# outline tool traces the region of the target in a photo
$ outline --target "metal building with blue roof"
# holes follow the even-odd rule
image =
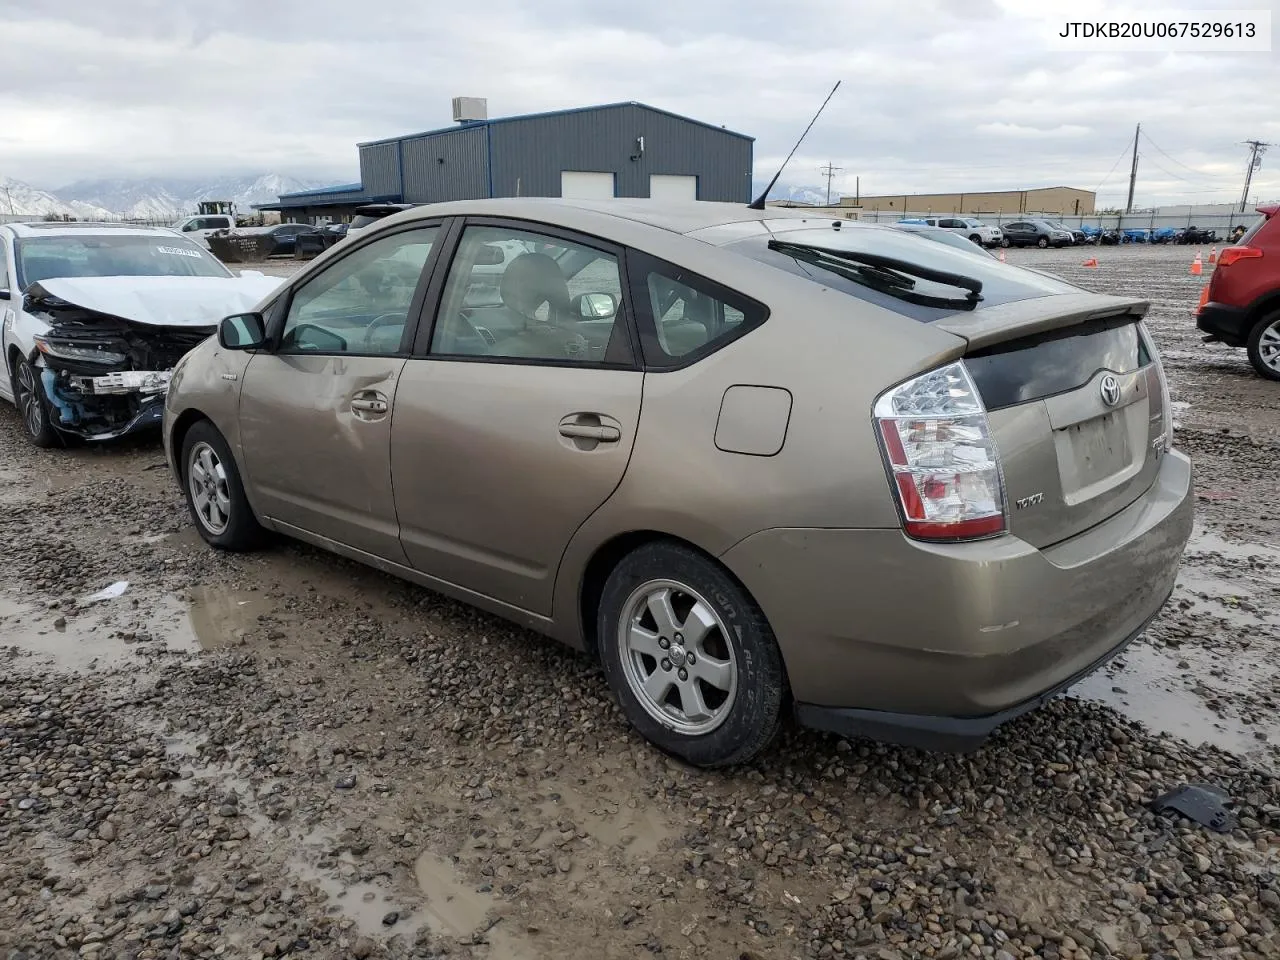
[[[297,219],[316,216],[343,217],[358,205],[377,202],[421,203],[503,196],[654,198],[750,202],[754,138],[635,101],[489,119],[483,99],[455,98],[455,126],[358,144],[361,182],[281,195],[277,202],[257,206]]]

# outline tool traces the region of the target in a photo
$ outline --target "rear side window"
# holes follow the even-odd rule
[[[1238,241],[1239,245],[1249,245],[1270,218],[1265,215],[1260,215]]]
[[[635,302],[641,315],[639,327],[646,366],[672,368],[684,366],[714,352],[763,323],[769,312],[764,305],[738,292],[665,261],[632,251],[628,257],[628,269]]]

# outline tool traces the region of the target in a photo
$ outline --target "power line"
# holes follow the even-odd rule
[[[1182,182],[1194,185],[1203,186],[1209,185],[1212,181],[1208,179],[1191,180],[1169,170],[1158,163],[1152,158],[1148,154],[1140,152],[1140,156],[1159,170],[1169,176]]]
[[[1117,157],[1107,175],[1099,183],[1095,188],[1093,192],[1097,193],[1103,184],[1104,185],[1114,172],[1120,161],[1129,153],[1130,147],[1126,141],[1126,144]]]
[[[1173,162],[1193,173],[1203,176],[1204,172],[1191,167],[1172,156],[1157,144],[1154,141],[1145,131],[1142,135],[1153,147],[1167,158]]]
[[[825,175],[827,179],[826,202],[826,206],[830,206],[832,179],[835,173],[842,172],[844,168],[834,166],[831,162],[818,170]]]

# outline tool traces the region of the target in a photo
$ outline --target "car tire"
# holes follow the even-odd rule
[[[180,461],[183,491],[193,520],[202,538],[213,547],[230,551],[243,551],[252,549],[261,543],[264,533],[247,500],[237,466],[227,443],[219,431],[206,419],[191,426],[183,438]]]
[[[49,413],[49,405],[42,382],[40,370],[33,366],[24,358],[19,358],[11,376],[11,388],[25,434],[30,442],[39,448],[49,448],[60,445],[61,435],[52,424]]]
[[[1247,352],[1250,361],[1259,375],[1270,380],[1280,381],[1280,312],[1275,312],[1263,317],[1252,329],[1247,340]]]
[[[967,238],[973,243],[981,247],[983,244],[982,238],[976,234],[972,234]]]
[[[1009,248],[1011,244],[1010,240],[1006,236],[999,241],[1000,246],[1003,248]]]
[[[748,762],[768,745],[779,729],[786,692],[785,673],[778,645],[765,616],[745,590],[718,564],[691,548],[674,542],[658,541],[641,546],[624,557],[611,572],[602,591],[597,624],[600,653],[605,675],[628,721],[659,750],[706,769]]]
[[[1048,247],[1049,243],[1048,239],[1042,236],[1037,239],[1036,244],[1039,248],[1043,249]]]

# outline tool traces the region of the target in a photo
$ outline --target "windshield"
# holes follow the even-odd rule
[[[214,277],[232,277],[230,271],[219,261],[200,247],[181,237],[158,235],[118,235],[86,234],[30,238],[24,238],[16,242],[16,264],[20,289],[24,290],[32,283],[55,278],[118,276]]]
[[[965,238],[964,245],[953,246],[900,228],[865,226],[836,229],[806,226],[789,229],[781,221],[771,221],[772,239],[791,244],[800,244],[900,260],[930,270],[963,276],[982,283],[980,308],[1008,302],[1066,293],[1079,293],[1080,289],[1063,281],[997,261]],[[888,290],[868,285],[865,276],[854,279],[850,270],[818,258],[798,257],[767,247],[771,235],[758,235],[728,244],[725,248],[927,323],[966,308],[959,306],[940,306],[910,302]],[[912,275],[914,292],[950,299],[961,299],[967,291]],[[887,288],[892,279],[885,276],[883,286]]]

